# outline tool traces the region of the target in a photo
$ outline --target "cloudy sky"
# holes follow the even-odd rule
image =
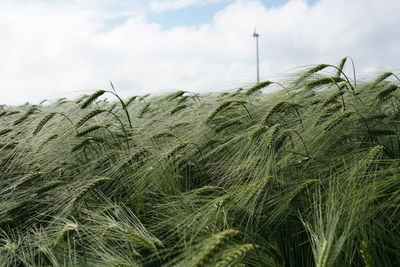
[[[261,79],[278,79],[302,66],[321,63],[336,63],[344,56],[354,57],[358,73],[389,70],[399,71],[400,61],[400,29],[400,0],[0,0],[0,104],[16,104],[81,95],[102,88],[109,89],[109,81],[113,82],[120,93],[125,96],[138,94],[167,92],[180,89],[202,92],[227,90],[252,84],[256,80],[255,63],[255,41],[252,36],[255,25],[260,36]]]

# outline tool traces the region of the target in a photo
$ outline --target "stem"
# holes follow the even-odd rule
[[[252,119],[251,115],[249,111],[245,105],[241,103],[240,103],[245,109],[248,114],[250,119]]]
[[[354,61],[352,57],[348,56],[346,57],[349,58],[351,60],[353,71],[354,82],[355,86],[357,85],[356,82],[356,74]]]
[[[62,113],[56,113],[66,118],[72,125],[76,133],[77,135],[78,133],[78,131],[71,119],[69,117]]]
[[[116,97],[117,97],[121,104],[122,108],[124,111],[128,120],[128,122],[131,129],[132,127],[132,125],[130,116],[125,103],[124,102],[117,94],[111,91],[105,91],[110,93],[112,94]]]
[[[119,117],[115,114],[113,112],[109,111],[109,113],[113,115],[119,122],[121,126],[123,133],[124,131],[125,136],[128,149],[130,151],[129,141],[126,130],[122,122]]]
[[[329,66],[334,68],[342,73],[345,78],[350,86],[352,90],[353,94],[355,94],[355,89],[352,85],[347,75],[341,70],[337,67],[333,65],[328,64],[330,65]]]
[[[298,132],[298,131],[292,128],[288,128],[288,130],[290,130],[294,132],[298,136],[302,143],[306,151],[307,155],[307,157],[311,158],[308,148],[305,143],[304,139],[302,137]]]
[[[372,135],[371,130],[367,122],[364,117],[360,114],[360,113],[356,108],[357,112],[355,114],[359,115],[361,118],[363,122],[367,129],[369,137],[371,144],[374,144],[374,140]]]

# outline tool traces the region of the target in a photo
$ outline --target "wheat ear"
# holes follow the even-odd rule
[[[220,112],[226,108],[234,102],[235,101],[227,101],[225,102],[220,105],[207,117],[206,121],[210,121],[211,120]]]
[[[15,129],[7,128],[5,129],[0,130],[0,136],[4,135],[8,133],[9,133]]]
[[[199,256],[195,261],[192,266],[195,267],[200,267],[205,266],[206,263],[213,259],[213,258],[226,243],[228,241],[240,232],[236,231],[238,230],[231,229],[229,229],[214,235],[210,238],[208,239],[206,244],[202,249],[199,254]]]
[[[258,126],[255,130],[251,132],[248,138],[251,140],[255,139],[256,138],[262,134],[263,133],[267,132],[269,128],[270,127],[263,125],[259,125],[261,126]]]
[[[399,86],[395,84],[392,84],[382,90],[377,94],[377,97],[382,101],[388,99],[388,98],[393,95],[391,94],[394,93],[398,88],[399,90]]]
[[[82,103],[80,107],[82,108],[80,109],[85,109],[87,107],[92,103],[98,98],[103,95],[106,91],[104,90],[99,90],[97,91],[91,95]]]
[[[267,146],[271,148],[277,139],[279,130],[280,130],[281,126],[282,125],[278,123],[271,127],[268,132],[267,142]]]
[[[267,87],[273,83],[274,82],[268,81],[264,81],[262,82],[261,82],[255,85],[249,89],[247,90],[245,94],[248,96],[257,92],[266,87]]]
[[[30,183],[30,182],[35,180],[47,174],[46,172],[36,172],[27,175],[18,182],[15,186],[15,188],[20,188],[18,187],[24,186]]]
[[[320,64],[316,66],[312,68],[311,68],[301,76],[298,80],[298,82],[302,82],[303,81],[313,74],[331,66],[328,64]]]
[[[297,108],[301,106],[299,105],[294,103],[290,103],[285,101],[280,101],[282,102],[279,102],[270,108],[269,110],[262,120],[262,124],[267,124],[267,123],[274,113],[281,112],[289,110],[291,108]]]
[[[218,267],[229,266],[235,261],[239,258],[241,257],[249,251],[254,249],[255,248],[253,244],[243,244],[245,245],[241,245],[226,255],[225,255],[223,259],[216,263],[215,267]]]
[[[93,132],[99,129],[106,128],[110,126],[109,124],[104,124],[106,125],[95,125],[91,126],[86,129],[82,131],[75,135],[78,137],[82,137],[88,135],[88,134]]]
[[[178,106],[172,110],[170,114],[172,115],[177,112],[188,107],[188,105],[186,104],[182,104]]]
[[[154,253],[158,252],[157,251],[155,244],[144,237],[132,231],[125,231],[125,234],[127,238],[135,243],[140,246],[146,248]]]
[[[82,199],[86,194],[89,191],[95,187],[99,185],[108,181],[113,180],[110,178],[106,177],[102,177],[95,180],[90,183],[79,192],[73,200],[74,204],[75,203]]]
[[[48,114],[37,124],[37,126],[35,128],[34,132],[33,130],[33,135],[35,135],[43,128],[45,124],[53,118],[57,113],[56,112],[52,112]]]
[[[37,109],[36,107],[31,107],[31,108],[15,121],[14,122],[13,124],[14,126],[19,124],[26,120],[27,118],[33,114],[34,114]]]
[[[340,77],[342,73],[347,60],[347,57],[344,57],[340,62],[337,68],[338,68],[336,73],[336,77]]]
[[[125,108],[127,108],[135,99],[136,101],[137,96],[133,96],[129,98],[125,103]]]
[[[360,253],[365,265],[365,267],[374,267],[375,265],[372,255],[372,254],[369,247],[368,242],[363,240],[360,245]]]
[[[337,98],[343,95],[344,93],[344,91],[339,91],[335,93],[330,96],[324,101],[323,102],[321,105],[323,106],[321,107],[326,107],[331,104],[336,102]]]
[[[64,182],[59,180],[55,180],[55,181],[50,182],[44,186],[38,189],[36,192],[39,194],[46,192],[62,184],[64,184]]]
[[[326,240],[324,240],[322,244],[322,246],[319,252],[317,261],[316,266],[319,267],[328,267],[330,246],[331,246],[329,242]]]
[[[151,103],[146,103],[145,105],[140,111],[138,115],[138,117],[142,117],[145,113],[149,111],[149,106],[150,108]]]
[[[311,81],[306,84],[306,89],[310,90],[311,89],[325,85],[335,84],[346,81],[346,80],[339,77],[322,77],[322,78]]]
[[[233,126],[234,125],[241,125],[242,123],[241,121],[237,119],[238,120],[227,121],[229,122],[224,123],[216,128],[215,131],[217,133],[218,133],[229,127]]]
[[[88,113],[77,122],[76,125],[77,128],[81,126],[90,119],[102,113],[108,111],[104,109],[96,109]]]
[[[357,112],[351,111],[345,111],[338,115],[338,116],[323,128],[325,129],[323,130],[328,131],[332,129],[342,122],[345,118],[347,118],[356,113]]]

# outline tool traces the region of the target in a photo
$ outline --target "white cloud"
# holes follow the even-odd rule
[[[202,5],[207,4],[226,1],[227,0],[150,0],[150,9],[155,12],[162,12],[170,10],[176,10],[185,8],[193,5],[197,5],[202,4]]]
[[[150,23],[146,18],[142,7],[132,0],[128,6],[110,5],[117,0],[102,0],[102,5],[93,5],[94,0],[77,1],[73,2],[57,1],[38,2],[20,0],[0,2],[0,78],[1,103],[13,104],[82,94],[86,91],[107,87],[111,79],[123,95],[143,94],[148,92],[157,93],[173,89],[204,91],[227,89],[250,84],[255,78],[253,29],[257,13],[257,29],[260,34],[261,74],[263,79],[268,79],[297,66],[319,63],[335,63],[345,56],[352,56],[355,60],[359,71],[380,67],[387,69],[399,69],[400,55],[398,51],[400,18],[397,13],[400,7],[400,0],[323,0],[312,6],[301,0],[294,0],[281,7],[268,9],[258,1],[245,0],[237,1],[218,13],[210,23],[195,27],[175,27],[167,30],[160,25]],[[114,16],[117,12],[135,14],[119,26],[109,29],[105,27],[104,20]]]

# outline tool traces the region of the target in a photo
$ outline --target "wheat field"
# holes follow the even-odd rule
[[[36,105],[0,106],[0,266],[304,266],[400,266],[400,260],[400,91],[400,80],[394,73],[386,72],[364,81],[358,81],[355,72],[343,72],[344,67],[351,69],[350,58],[345,58],[337,65],[321,64],[310,68],[281,82],[265,81],[250,87],[223,93],[199,94],[183,91],[161,96],[134,96],[123,100],[114,89],[97,91],[76,99],[61,99]]]

